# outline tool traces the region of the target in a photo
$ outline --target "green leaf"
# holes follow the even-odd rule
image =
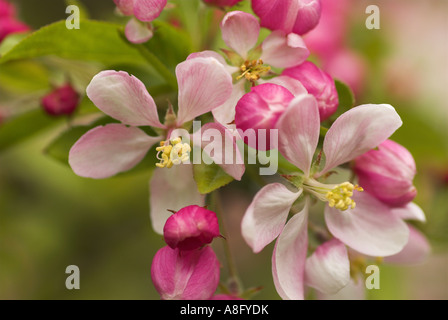
[[[33,61],[12,61],[1,66],[0,71],[0,85],[8,90],[16,92],[28,92],[49,89],[49,78],[48,71],[41,65]]]
[[[62,120],[53,118],[44,113],[40,108],[23,114],[12,119],[4,123],[0,126],[0,151],[3,151],[15,144],[21,142],[27,138],[47,128],[60,122]]]
[[[353,92],[349,86],[343,82],[339,80],[335,80],[336,89],[338,93],[339,101],[339,105],[338,110],[343,110],[342,113],[348,110],[354,106],[355,102],[355,97]]]
[[[98,61],[106,64],[125,63],[141,64],[145,62],[137,50],[128,45],[120,36],[123,27],[119,25],[106,22],[102,22],[90,20],[81,20],[80,29],[67,29],[64,21],[60,21],[44,27],[31,34],[8,51],[0,58],[0,63],[4,63],[8,61],[33,58],[51,55],[55,55],[62,58],[71,59],[93,61]]]
[[[196,181],[198,187],[198,191],[202,194],[207,194],[212,192],[215,190],[228,184],[234,180],[231,176],[224,172],[224,170],[218,165],[213,162],[210,166],[204,163],[200,163],[202,164],[193,165],[194,180]]]

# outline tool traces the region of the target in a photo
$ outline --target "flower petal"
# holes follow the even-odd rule
[[[74,144],[69,153],[69,163],[75,173],[79,176],[100,179],[110,177],[118,173],[129,170],[142,160],[152,145],[161,140],[161,137],[151,137],[141,130],[134,127],[127,127],[121,124],[107,124],[109,125],[96,127],[85,134]]]
[[[318,143],[320,130],[320,122],[318,106],[315,98],[311,94],[297,96],[290,104],[287,110],[281,116],[278,121],[276,126],[279,131],[279,151],[285,158],[300,169],[308,176],[315,151]]]
[[[303,63],[308,57],[310,53],[303,39],[299,35],[292,33],[286,34],[281,31],[274,31],[262,42],[262,50],[263,50],[261,58],[264,62],[278,68],[289,68]]]
[[[133,15],[134,5],[135,0],[114,0],[114,2],[122,14],[125,15],[130,16],[128,15]]]
[[[347,250],[344,244],[335,238],[319,246],[313,254],[307,259],[305,269],[305,279],[306,285],[314,288],[326,294],[335,294],[347,285],[350,280],[350,264]]]
[[[222,37],[225,43],[236,52],[244,59],[246,59],[248,51],[252,49],[257,43],[259,37],[260,27],[258,20],[252,15],[248,13],[240,11],[233,11],[226,14],[221,23]]]
[[[419,231],[410,225],[408,223],[409,231],[409,238],[408,242],[401,252],[395,255],[387,257],[384,260],[385,263],[390,263],[404,265],[412,265],[419,264],[425,261],[430,253],[431,249],[428,241],[424,235]]]
[[[167,3],[167,0],[138,0],[134,2],[134,9],[133,7],[135,17],[141,21],[149,22],[155,20],[160,15]]]
[[[177,66],[176,71],[179,87],[179,97],[178,126],[193,119],[198,116],[208,112],[222,105],[230,96],[232,92],[232,78],[223,65],[217,60],[213,58],[202,58],[198,57],[181,63]]]
[[[308,93],[306,89],[302,84],[301,82],[291,77],[281,75],[268,80],[265,80],[261,79],[257,82],[260,84],[269,83],[279,85],[284,87],[289,91],[295,96],[303,95]]]
[[[277,291],[282,299],[295,300],[304,300],[305,267],[308,244],[307,224],[308,218],[308,204],[306,204],[304,209],[292,217],[287,223],[277,240],[272,259],[272,268],[274,283]]]
[[[302,189],[295,193],[290,191],[283,185],[279,183],[273,183],[265,186],[256,194],[252,202],[246,211],[242,221],[242,234],[245,240],[255,253],[260,252],[264,247],[275,239],[279,235],[283,228],[292,205],[298,197],[302,194]]]
[[[177,211],[187,206],[192,205],[205,206],[205,196],[200,194],[197,190],[196,184],[193,178],[193,170],[192,165],[184,164],[171,167],[170,169],[164,168],[156,168],[150,181],[150,215],[153,228],[156,233],[163,234],[163,230],[166,220],[173,214],[167,210]]]
[[[107,71],[102,71],[93,78],[86,90],[88,96],[99,109],[110,116],[128,125],[137,126],[152,126],[160,128],[164,127],[160,122],[158,116],[157,108],[153,99],[149,94],[145,86],[139,79],[122,71],[118,72],[109,70]]]
[[[350,161],[364,153],[376,147],[392,135],[402,124],[400,117],[392,106],[384,104],[378,105],[369,104],[356,107],[346,112],[336,119],[336,120],[328,131],[325,138],[323,148],[326,158],[325,166],[320,175],[325,173],[341,164]]]
[[[328,295],[317,291],[317,298],[320,300],[365,300],[366,296],[366,289],[364,281],[358,280],[355,284],[355,280],[351,280],[348,285],[335,294],[333,295]]]
[[[126,25],[125,30],[126,39],[132,43],[137,44],[143,43],[147,41],[153,37],[153,32],[148,26],[134,18],[131,18]]]
[[[205,300],[211,298],[218,286],[220,274],[219,266],[219,262],[211,247],[207,246],[202,249],[183,251],[166,246],[162,248],[156,253],[151,266],[151,277],[157,291],[163,300]]]
[[[392,212],[399,217],[404,220],[414,220],[422,222],[426,222],[426,219],[425,214],[421,208],[415,203],[409,203],[403,207],[397,208],[392,208]]]
[[[355,192],[352,198],[356,203],[356,208],[343,211],[326,206],[325,213],[325,220],[328,228],[333,235],[350,247],[363,254],[378,257],[383,257],[393,255],[401,251],[408,241],[409,230],[406,224],[398,217],[392,213],[391,209],[370,195],[366,193]]]

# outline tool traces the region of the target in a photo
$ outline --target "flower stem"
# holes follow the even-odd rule
[[[221,233],[224,238],[224,249],[229,275],[230,280],[229,284],[230,288],[230,292],[238,294],[242,292],[242,287],[241,282],[239,278],[236,266],[231,252],[229,243],[227,237],[227,232],[222,213],[222,207],[218,189],[211,194],[211,204],[220,221],[220,227]]]

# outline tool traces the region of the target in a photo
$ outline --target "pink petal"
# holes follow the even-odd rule
[[[279,151],[285,158],[300,169],[308,176],[315,151],[319,140],[320,126],[319,112],[316,99],[311,95],[307,94],[296,97],[290,104],[288,108],[279,119],[276,126],[279,130]]]
[[[204,50],[206,51],[196,52],[191,54],[187,57],[187,61],[188,60],[196,58],[214,58],[217,60],[225,67],[229,74],[232,74],[240,70],[238,67],[236,67],[228,65],[226,61],[223,56],[218,53],[214,51],[208,50]]]
[[[285,88],[295,96],[303,95],[308,93],[306,89],[302,84],[301,82],[291,77],[281,75],[283,76],[278,76],[268,80],[265,80],[261,79],[257,82],[260,84],[269,83],[279,85]]]
[[[79,176],[100,179],[110,177],[120,172],[126,171],[132,168],[142,160],[152,145],[161,140],[161,137],[151,137],[141,130],[134,127],[127,127],[121,124],[107,124],[109,125],[96,127],[85,134],[74,144],[69,153],[69,163],[75,173]]]
[[[352,280],[348,283],[349,284],[334,295],[328,295],[317,291],[317,296],[319,300],[365,300],[366,296],[366,289],[364,281],[360,280],[356,281]]]
[[[292,217],[286,225],[277,240],[272,259],[272,268],[274,283],[277,291],[283,300],[304,300],[305,268],[306,258],[308,247],[307,220],[308,222],[308,204],[303,210]]]
[[[86,90],[88,96],[99,109],[110,116],[128,125],[137,126],[152,126],[160,128],[164,127],[160,122],[158,116],[157,108],[153,99],[149,94],[145,86],[139,79],[122,71],[118,72],[109,70],[110,71],[102,71],[93,78]]]
[[[283,229],[292,205],[299,197],[302,193],[302,189],[295,193],[288,190],[284,185],[277,183],[265,185],[256,195],[248,208],[243,218],[241,226],[242,234],[246,242],[252,249],[256,253],[260,252],[263,248],[277,237]]]
[[[232,92],[232,78],[223,65],[217,60],[213,58],[200,58],[198,57],[181,63],[177,66],[176,71],[179,87],[179,97],[178,126],[193,119],[198,116],[208,112],[221,105],[229,98]]]
[[[133,7],[135,17],[141,21],[149,22],[155,20],[160,15],[167,3],[167,0],[135,0],[134,3],[134,9]]]
[[[399,253],[392,256],[386,257],[384,260],[385,263],[390,263],[404,265],[413,265],[423,263],[427,259],[429,255],[431,250],[429,242],[423,234],[412,226],[408,224],[409,230],[410,231],[408,243],[406,245]]]
[[[127,24],[125,30],[125,34],[127,39],[132,43],[138,44],[143,43],[147,41],[153,37],[153,31],[146,24],[141,22],[134,18],[131,18]]]
[[[122,14],[126,15],[128,16],[133,15],[134,9],[134,4],[135,0],[114,0],[114,2]]]
[[[220,273],[219,266],[219,262],[211,247],[207,246],[202,249],[183,251],[166,246],[162,248],[156,253],[151,266],[151,277],[157,291],[160,295],[162,300],[205,300],[211,298],[215,292],[219,282]]]
[[[278,68],[289,68],[303,63],[308,57],[310,53],[303,40],[299,35],[291,33],[290,34],[286,34],[281,31],[274,31],[262,42],[262,50],[263,50],[261,58],[265,63]]]
[[[406,224],[398,217],[392,213],[391,209],[370,195],[364,192],[355,192],[352,198],[356,203],[356,208],[343,211],[326,206],[325,213],[325,220],[328,228],[333,235],[350,247],[363,254],[378,257],[383,257],[393,255],[401,251],[408,241],[409,230]]]
[[[212,110],[213,115],[216,121],[220,123],[225,126],[227,126],[232,123],[235,119],[236,106],[238,102],[243,96],[245,93],[245,81],[240,81],[233,85],[232,93],[229,99],[222,105]]]
[[[258,20],[252,15],[248,13],[240,11],[233,11],[226,14],[221,23],[222,37],[225,43],[236,52],[245,60],[247,57],[248,51],[255,47],[257,43],[259,35],[260,27]]]
[[[216,213],[200,206],[192,205],[183,208],[168,218],[164,227],[164,238],[166,243],[173,249],[177,248],[181,250],[192,250],[197,249],[207,244],[211,243],[214,238],[220,236],[218,220]]]
[[[193,178],[193,170],[192,165],[184,164],[171,167],[170,169],[164,168],[156,168],[150,181],[150,215],[153,228],[156,233],[163,234],[163,229],[167,219],[173,214],[167,210],[172,210],[177,211],[187,206],[192,205],[205,206],[205,197],[198,192],[196,184]]]
[[[201,127],[201,130],[193,134],[193,143],[202,148],[204,153],[213,160],[213,162],[217,164],[228,174],[237,180],[241,180],[242,177],[245,171],[244,161],[237,145],[236,139],[232,132],[222,125],[218,123],[207,123]],[[218,148],[214,148],[211,150],[212,146],[218,146]],[[213,151],[213,155],[209,152],[207,151]],[[207,148],[208,144],[211,147]]]
[[[335,294],[347,285],[350,280],[350,265],[347,250],[344,244],[335,238],[319,246],[313,254],[306,260],[305,275],[305,279],[306,285],[314,288],[326,294]]]
[[[422,222],[426,222],[426,219],[425,214],[421,208],[415,203],[409,203],[403,207],[397,208],[392,208],[392,212],[399,217],[404,220],[414,220]]]
[[[391,136],[402,124],[400,117],[392,106],[384,104],[378,105],[369,104],[356,107],[346,112],[337,118],[327,133],[324,142],[323,149],[325,153],[326,159],[325,167],[320,174],[321,175],[343,163],[350,161],[368,151],[376,147]]]

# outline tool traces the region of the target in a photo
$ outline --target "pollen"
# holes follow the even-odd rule
[[[191,150],[190,145],[186,143],[182,143],[181,138],[177,138],[160,142],[160,146],[156,148],[157,154],[157,159],[161,161],[155,165],[160,168],[171,168],[175,165],[179,165],[185,163],[189,160],[189,154]]]
[[[264,63],[262,59],[257,59],[259,60],[253,60],[247,61],[246,60],[244,64],[240,66],[240,70],[241,74],[235,79],[239,80],[243,78],[243,77],[247,80],[253,83],[258,80],[264,75],[268,73],[271,69],[271,67],[269,66],[264,65]]]
[[[345,182],[339,185],[338,185],[333,189],[326,194],[325,197],[328,202],[330,207],[333,207],[342,211],[350,209],[355,209],[356,205],[355,201],[351,198],[355,190],[361,192],[364,190],[360,187],[358,185],[354,185],[349,182]]]

